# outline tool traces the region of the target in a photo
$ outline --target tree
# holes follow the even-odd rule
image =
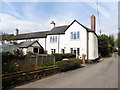
[[[120,30],[118,33],[118,37],[117,42],[118,40],[117,44],[118,48],[118,54],[120,57]]]
[[[103,34],[104,35],[100,35],[98,39],[98,51],[101,55],[103,57],[108,57],[110,55],[109,46],[109,37],[107,35]]]
[[[109,35],[108,40],[109,38],[109,44],[108,45],[110,53],[113,53],[115,50],[115,40],[114,35]]]

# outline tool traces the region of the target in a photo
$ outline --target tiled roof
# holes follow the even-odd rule
[[[70,25],[64,25],[66,26],[61,26],[55,27],[50,31],[47,33],[48,35],[55,34],[64,34],[67,29],[69,26]]]
[[[14,36],[10,39],[17,40],[27,39],[40,38],[46,38],[48,34],[49,35],[61,34],[65,34],[65,31],[75,22],[77,22],[79,24],[89,32],[93,32],[97,37],[97,34],[93,31],[80,23],[76,20],[75,20],[69,25],[59,26],[55,27],[52,29],[50,30],[52,31],[50,31],[36,32],[23,34],[19,34],[16,36]]]
[[[30,46],[36,42],[40,45],[41,48],[41,45],[37,42],[39,41],[25,41],[27,42],[22,42],[18,44],[18,47],[21,48],[26,48]]]
[[[42,31],[44,32],[39,32],[29,33],[23,34],[19,34],[11,38],[11,39],[16,40],[26,39],[39,38],[44,38],[48,35],[45,34],[50,31]]]

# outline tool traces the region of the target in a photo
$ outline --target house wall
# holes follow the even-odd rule
[[[46,49],[45,43],[45,39],[47,38],[36,38],[34,39],[27,39],[21,40],[17,40],[17,43],[28,41],[33,41],[37,40],[44,49]]]
[[[87,39],[86,41],[87,37],[87,33],[86,29],[85,29],[80,25],[76,22],[75,22],[66,30],[65,34],[55,35],[48,35],[47,38],[47,45],[46,43],[47,47],[48,54],[51,54],[51,49],[56,49],[56,53],[62,53],[61,50],[61,49],[65,49],[65,53],[70,53],[70,51],[71,53],[70,48],[80,48],[80,57],[82,57],[82,54],[87,54],[86,47],[87,49],[87,44],[86,46],[87,43]],[[75,32],[79,31],[80,33],[80,38],[76,40],[71,40],[70,36],[71,32],[73,32],[77,31]],[[51,43],[50,40],[50,36],[57,36],[57,42],[55,43]]]
[[[59,35],[48,35],[46,40],[47,42],[46,43],[46,47],[48,54],[51,54],[51,49],[55,49],[57,54],[59,50],[58,49],[58,39]],[[50,37],[53,36],[57,36],[57,42],[50,42]]]
[[[23,39],[25,40],[17,40],[17,43],[25,42],[27,40]]]
[[[87,58],[87,33],[86,29],[81,26],[81,25],[76,22],[75,22],[66,30],[65,34],[55,35],[47,35],[47,38],[43,38],[29,39],[26,41],[31,40],[29,41],[37,40],[38,40],[38,41],[44,49],[45,50],[47,50],[48,54],[51,54],[51,49],[55,49],[57,51],[54,53],[62,53],[61,50],[64,49],[65,51],[65,53],[71,53],[70,48],[80,48],[80,52],[79,55],[80,53],[79,57],[82,57],[82,54],[85,54],[86,56],[86,60]],[[88,39],[89,37],[88,46],[89,44],[88,49],[88,59],[92,59],[90,60],[97,58],[98,58],[98,41],[97,36],[93,33],[92,32],[88,32]],[[73,40],[70,38],[71,32],[77,32],[79,31],[80,33],[80,38],[76,40]],[[57,42],[50,42],[50,37],[53,36],[57,36]],[[27,40],[19,40],[16,42],[22,42]],[[29,47],[28,50],[33,51],[33,48]]]
[[[89,51],[88,49],[89,53],[89,59],[92,60],[98,58],[98,41],[97,37],[94,33],[90,32],[89,33]]]
[[[87,54],[87,32],[85,28],[84,28],[76,22],[74,22],[68,29],[65,33],[65,41],[64,38],[60,41],[62,42],[63,40],[65,43],[66,51],[65,49],[66,53],[70,53],[70,48],[80,48],[80,57],[82,57],[82,54]],[[70,37],[70,33],[75,31],[79,31],[80,33],[80,38],[77,40],[71,40]]]

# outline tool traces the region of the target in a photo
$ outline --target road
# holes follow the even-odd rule
[[[81,68],[74,70],[66,72],[65,72],[58,74],[45,78],[44,78],[40,80],[34,81],[36,82],[31,82],[31,83],[16,87],[17,88],[118,88],[118,57],[116,53],[114,53],[112,57],[108,59],[105,59],[98,63],[90,65],[88,65],[83,68]]]

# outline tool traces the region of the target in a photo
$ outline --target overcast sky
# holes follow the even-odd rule
[[[90,16],[93,14],[96,16],[96,22],[97,27],[96,30],[97,34],[99,34],[99,30],[101,30],[103,34],[108,34],[108,35],[112,34],[116,36],[117,36],[118,28],[118,2],[98,2],[98,7],[100,19],[100,24],[98,23],[97,4],[96,2],[1,2],[0,5],[2,6],[0,9],[0,25],[3,27],[0,27],[0,32],[4,32],[10,34],[8,33],[13,33],[14,29],[17,28],[20,30],[20,33],[25,33],[43,31],[50,30],[50,22],[55,20],[56,26],[67,25],[69,24],[75,19],[81,23],[82,24],[90,28],[91,26]]]

